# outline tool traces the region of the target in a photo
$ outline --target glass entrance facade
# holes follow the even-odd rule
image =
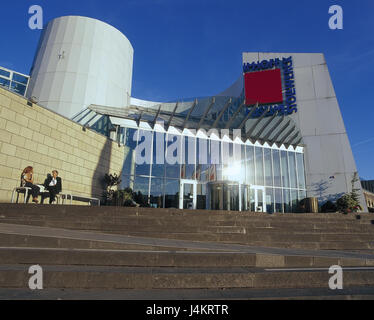
[[[219,133],[206,134],[200,130],[197,134],[187,130],[181,132],[171,127],[167,132],[160,126],[156,125],[154,129],[133,127],[129,125],[118,130],[118,140],[125,145],[125,158],[123,166],[121,188],[130,187],[146,205],[153,207],[176,208],[180,206],[180,192],[183,192],[183,202],[191,209],[191,194],[188,190],[188,185],[181,191],[181,180],[191,180],[196,181],[196,192],[193,196],[197,209],[243,210],[274,212],[299,212],[299,202],[306,197],[304,158],[302,147],[288,149],[254,143],[249,141],[243,142],[238,138],[233,141],[226,136],[222,137]]]

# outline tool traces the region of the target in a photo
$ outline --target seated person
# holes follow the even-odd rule
[[[31,193],[33,200],[31,200],[35,203],[38,203],[38,197],[40,190],[40,189],[38,186],[34,185],[33,174],[33,167],[29,166],[23,170],[23,171],[21,175],[21,187],[27,187],[31,188]],[[28,198],[30,195],[29,193],[29,195]]]
[[[53,175],[48,174],[47,178],[44,183],[45,188],[49,191],[49,204],[52,204],[55,200],[56,196],[62,189],[62,184],[61,179],[58,175],[58,171],[53,169],[52,174]],[[42,197],[42,204],[44,200],[44,197]]]

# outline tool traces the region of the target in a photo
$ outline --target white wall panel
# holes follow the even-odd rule
[[[36,97],[41,104],[69,118],[73,116],[84,108],[91,104],[95,104],[111,106],[127,106],[128,98],[131,94],[133,59],[133,49],[129,41],[120,31],[105,23],[94,19],[77,16],[68,16],[54,19],[47,25],[32,69],[30,85],[27,95]]]

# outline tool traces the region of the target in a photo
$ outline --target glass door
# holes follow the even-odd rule
[[[252,186],[251,185],[250,190],[251,211],[260,212],[266,212],[266,202],[265,187],[261,186]]]
[[[197,191],[197,181],[193,180],[186,180],[182,179],[181,181],[180,179],[180,189],[179,208],[182,209],[196,209]]]

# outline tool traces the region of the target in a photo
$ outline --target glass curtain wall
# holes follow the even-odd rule
[[[241,195],[252,186],[265,186],[266,206],[267,212],[298,212],[298,202],[306,197],[306,185],[305,180],[304,157],[302,152],[291,151],[248,144],[222,142],[222,140],[205,138],[133,128],[121,128],[122,139],[124,146],[124,158],[121,188],[131,187],[137,196],[136,202],[153,207],[179,208],[179,191],[181,179],[195,180],[197,184],[197,209],[207,209],[214,203],[218,203],[223,200],[209,198],[210,187],[206,183],[230,181],[239,183],[242,187]],[[226,197],[233,197],[232,201],[233,205],[230,209],[239,210],[238,199],[239,190],[234,190],[232,186],[218,185],[214,188],[229,188]],[[240,162],[237,161],[223,165],[224,150],[231,159],[237,146],[241,157]],[[242,208],[245,201],[250,202],[250,196],[246,195],[247,199],[241,198]],[[246,205],[246,210],[250,210],[250,205]]]

